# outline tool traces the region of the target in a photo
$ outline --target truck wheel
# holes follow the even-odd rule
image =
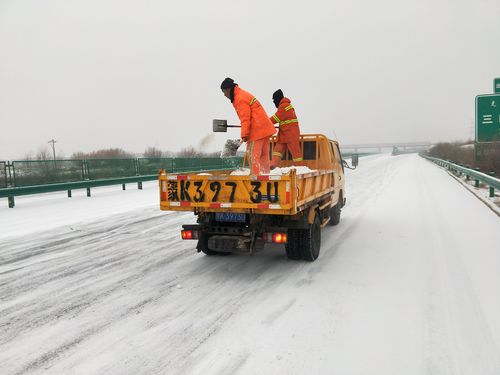
[[[202,252],[206,255],[211,256],[218,255],[219,253],[215,251],[211,250],[207,248],[208,249],[202,249],[201,252]]]
[[[293,260],[300,260],[302,259],[300,251],[300,246],[299,241],[300,243],[300,230],[298,229],[288,229],[287,234],[288,239],[285,245],[286,254],[288,259]]]
[[[217,252],[209,249],[208,246],[208,236],[206,233],[202,233],[198,241],[197,246],[197,250],[202,252],[205,254],[210,256],[219,254]]]
[[[339,201],[336,205],[330,208],[330,218],[329,225],[332,226],[338,225],[340,221],[341,211],[341,202]]]
[[[320,251],[321,241],[321,231],[320,220],[319,215],[316,215],[313,223],[308,229],[302,230],[303,233],[300,239],[300,246],[301,254],[303,259],[309,261],[313,261],[317,259],[319,255]]]

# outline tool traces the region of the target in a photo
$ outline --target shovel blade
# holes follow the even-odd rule
[[[228,128],[227,121],[228,120],[225,120],[213,119],[213,132],[227,132],[227,126]]]

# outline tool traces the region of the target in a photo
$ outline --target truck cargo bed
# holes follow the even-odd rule
[[[165,170],[159,174],[160,194],[160,206],[162,210],[209,212],[229,212],[293,215],[301,211],[311,203],[334,191],[335,175],[335,170],[316,170],[303,174],[297,174],[295,170],[291,169],[289,174],[283,175],[259,175],[255,176],[231,175],[231,171],[208,171],[202,174],[168,174]]]

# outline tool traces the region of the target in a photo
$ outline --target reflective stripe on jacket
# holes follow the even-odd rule
[[[300,141],[300,132],[299,123],[296,115],[295,110],[291,104],[291,100],[285,97],[280,101],[277,111],[270,119],[273,124],[279,123],[279,132],[277,138],[277,143],[291,143]]]

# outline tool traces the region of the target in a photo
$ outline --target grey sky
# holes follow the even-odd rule
[[[222,117],[236,123],[237,118],[231,105],[219,89],[220,82],[228,75],[258,98],[271,115],[274,108],[270,95],[280,87],[295,105],[303,133],[325,133],[345,144],[390,141],[433,141],[465,139],[473,136],[474,95],[493,92],[493,77],[500,77],[500,0],[478,0],[284,1],[254,0],[250,1],[68,0],[0,0],[0,159],[14,159],[36,150],[52,138],[58,139],[57,147],[67,156],[76,151],[90,151],[98,148],[117,147],[140,153],[149,145],[174,150],[190,145],[197,146],[202,138],[211,132],[211,119]],[[216,134],[207,151],[219,150],[226,137],[238,138],[239,132],[234,130],[227,134]]]

